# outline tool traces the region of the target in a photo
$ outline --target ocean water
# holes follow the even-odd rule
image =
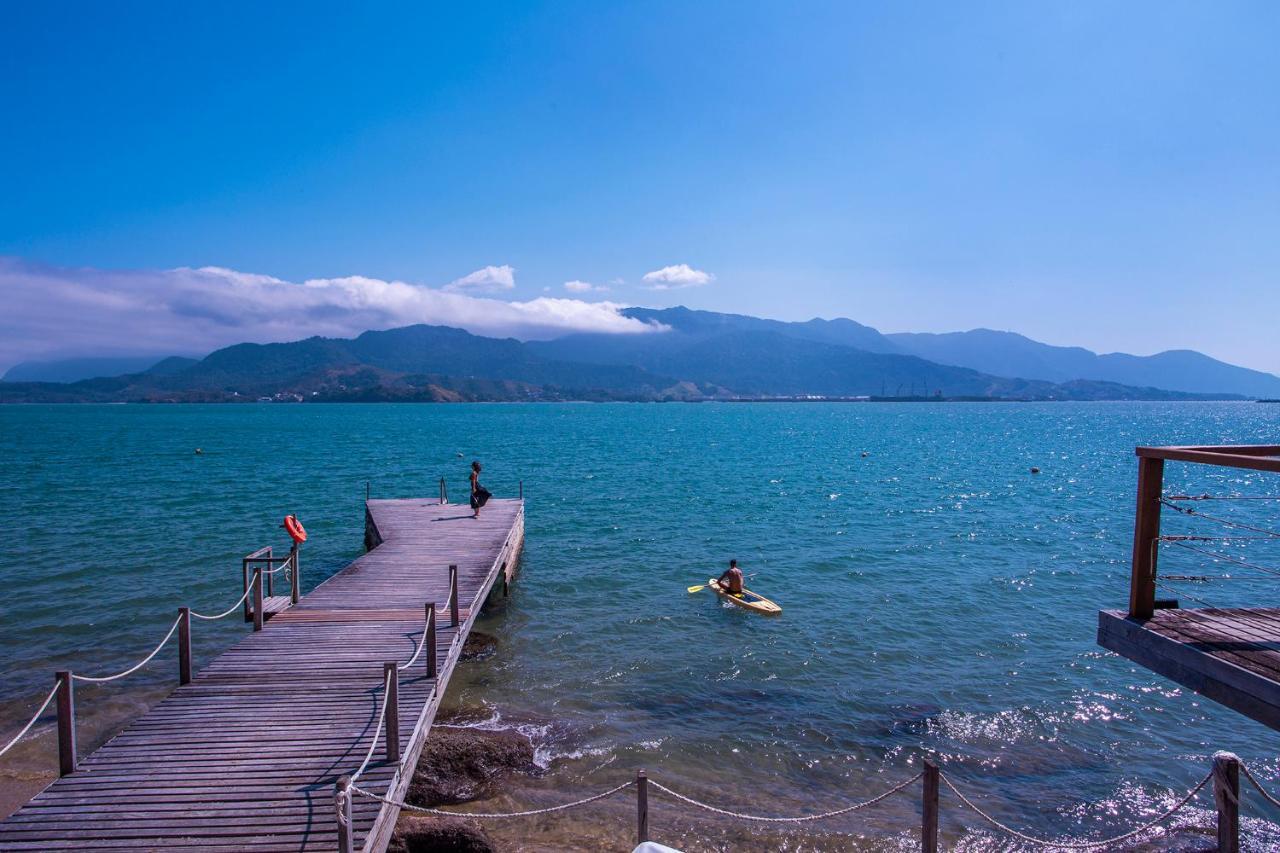
[[[1095,645],[1096,611],[1127,602],[1137,444],[1276,443],[1280,407],[1243,403],[957,404],[814,404],[289,405],[0,407],[0,739],[16,731],[62,667],[94,675],[122,669],[153,647],[182,605],[221,611],[239,596],[239,557],[264,544],[285,545],[280,517],[297,512],[311,535],[303,553],[304,591],[360,554],[366,482],[375,497],[436,495],[441,474],[461,498],[471,458],[485,461],[484,482],[495,494],[527,498],[527,542],[520,578],[478,627],[500,638],[496,655],[459,668],[448,699],[466,725],[519,728],[533,737],[545,773],[513,784],[484,808],[533,807],[586,795],[624,781],[641,767],[670,787],[742,812],[781,814],[840,807],[915,774],[928,756],[1000,819],[1039,836],[1111,835],[1158,813],[1203,776],[1216,749],[1237,751],[1262,779],[1280,785],[1275,733],[1101,650]],[[653,836],[692,849],[911,849],[919,811],[914,787],[909,794],[831,823],[777,830],[723,820],[652,795]],[[628,849],[634,805],[625,798],[578,812],[497,826],[496,836],[529,849]],[[175,683],[176,663],[167,652],[126,682],[77,690],[85,746],[100,742]],[[685,588],[719,572],[729,557],[740,559],[753,588],[783,604],[782,616],[764,619]],[[1280,477],[1170,464],[1170,492],[1277,496]],[[57,764],[48,722],[35,738],[0,760],[10,792],[36,788]],[[988,830],[944,791],[942,828],[947,846],[969,850],[1021,849]],[[1211,831],[1211,797],[1205,796],[1149,849],[1202,846]],[[1267,603],[1276,597],[1270,582],[1186,584],[1187,593],[1216,604]],[[196,666],[241,637],[246,626],[228,619],[195,627]],[[1280,845],[1280,833],[1254,797],[1244,805],[1252,850]],[[1223,574],[1223,565],[1186,550],[1162,555],[1162,572]],[[1280,528],[1280,501],[1223,502],[1236,518]],[[1251,561],[1280,567],[1280,545],[1243,540],[1221,546]],[[1169,532],[1191,532],[1198,519],[1166,518]]]

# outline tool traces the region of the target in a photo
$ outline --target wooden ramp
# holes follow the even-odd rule
[[[425,603],[436,602],[436,678],[427,677],[426,653],[398,676],[400,762],[389,762],[381,740],[359,785],[376,793],[402,798],[467,633],[495,582],[501,587],[514,572],[523,540],[523,500],[493,499],[477,521],[466,506],[414,499],[368,501],[366,542],[371,550],[199,671],[191,683],[181,687],[0,825],[0,851],[108,850],[331,851],[337,847],[334,783],[360,766],[375,734],[384,695],[384,662],[408,663],[424,638]],[[385,850],[398,810],[359,796],[352,803],[356,848]],[[451,626],[449,565],[458,565],[458,626]]]

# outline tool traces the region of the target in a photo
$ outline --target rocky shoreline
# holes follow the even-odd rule
[[[535,762],[535,747],[528,737],[513,730],[488,730],[466,727],[451,727],[451,721],[465,716],[456,712],[440,716],[427,741],[406,795],[406,803],[427,807],[455,805],[493,797],[503,781],[515,774],[534,775],[540,772]],[[424,853],[430,851],[465,853],[497,853],[499,848],[478,823],[461,818],[449,818],[405,813],[400,819],[394,839],[389,849],[395,853]]]

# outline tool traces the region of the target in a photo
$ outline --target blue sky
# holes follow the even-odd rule
[[[1280,370],[1273,320],[1280,305],[1280,97],[1280,6],[1264,3],[1006,3],[762,4],[736,3],[399,4],[9,4],[0,39],[0,255],[9,255],[6,302],[21,309],[4,327],[13,359],[43,340],[43,354],[112,349],[110,335],[57,319],[83,313],[64,302],[39,303],[49,277],[90,290],[130,269],[151,275],[146,299],[164,299],[165,281],[151,272],[211,266],[295,284],[308,280],[398,282],[524,304],[549,297],[704,308],[791,319],[845,315],[886,331],[1009,328],[1052,343],[1145,353],[1186,346],[1259,369]],[[643,275],[682,264],[706,274],[700,286],[656,288]],[[276,338],[290,334],[287,316],[227,333]],[[140,341],[136,329],[117,347],[171,348],[173,338]],[[498,279],[469,290],[466,276],[492,266]],[[243,310],[271,310],[250,299]]]

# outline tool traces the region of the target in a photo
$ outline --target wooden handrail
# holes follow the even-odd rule
[[[1163,475],[1165,461],[1177,461],[1280,473],[1280,445],[1228,445],[1224,446],[1187,446],[1135,447],[1135,453],[1139,460],[1129,610],[1130,617],[1149,620],[1154,613],[1158,555],[1161,524],[1161,502],[1163,494]]]

